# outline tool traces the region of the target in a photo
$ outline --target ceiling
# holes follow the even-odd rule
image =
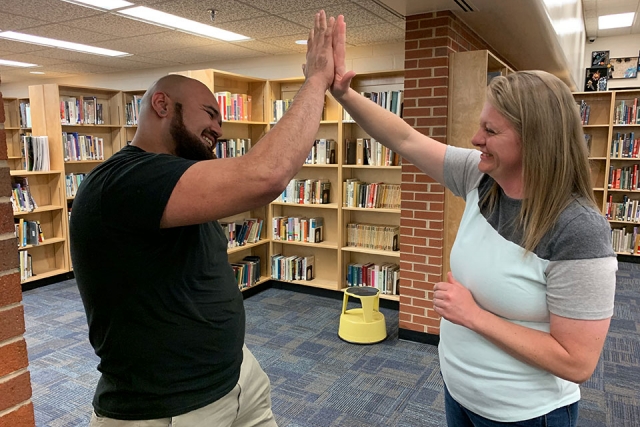
[[[517,69],[540,68],[552,72],[562,72],[562,60],[550,61],[546,46],[555,43],[541,43],[536,38],[537,28],[525,22],[531,21],[528,0],[130,0],[136,5],[143,5],[207,24],[212,24],[207,9],[213,8],[218,11],[214,26],[251,37],[250,41],[229,43],[192,35],[115,15],[111,13],[58,0],[0,0],[0,31],[9,30],[129,52],[130,56],[115,58],[81,53],[0,39],[0,59],[39,64],[38,68],[23,69],[0,66],[1,82],[9,83],[38,78],[58,78],[90,73],[99,74],[203,63],[223,60],[305,52],[307,47],[294,44],[295,40],[307,38],[314,12],[322,8],[330,15],[344,14],[348,25],[348,45],[353,46],[400,42],[404,40],[404,16],[439,10],[452,10],[513,64]],[[640,33],[640,19],[630,29],[598,31],[592,27],[596,15],[606,10],[612,13],[638,10],[640,0],[583,0],[588,35],[602,36]],[[466,13],[460,8],[461,3],[472,5],[473,13]],[[30,71],[42,71],[45,75],[37,76]],[[527,27],[533,35],[526,34]]]

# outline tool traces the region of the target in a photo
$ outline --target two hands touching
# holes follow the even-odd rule
[[[323,10],[315,14],[314,26],[310,32],[307,44],[306,64],[302,65],[306,80],[320,79],[331,92],[334,97],[338,100],[348,92],[351,80],[357,74],[353,71],[347,71],[345,62],[346,50],[346,25],[343,15],[339,15],[337,19],[333,17],[327,18]]]

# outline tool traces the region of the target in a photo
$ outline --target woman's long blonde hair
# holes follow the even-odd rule
[[[569,88],[557,77],[542,71],[524,71],[494,78],[488,86],[487,102],[510,121],[521,138],[523,173],[523,200],[519,218],[523,231],[522,246],[529,251],[533,251],[547,232],[553,227],[562,211],[576,198],[582,197],[589,201],[598,209],[592,190],[588,154],[578,109]],[[500,188],[495,182],[481,202],[491,209],[495,208]]]

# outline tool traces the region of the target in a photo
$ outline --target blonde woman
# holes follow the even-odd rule
[[[466,201],[466,207],[451,254],[451,270],[447,281],[435,284],[433,304],[442,317],[439,350],[441,369],[445,385],[445,405],[448,426],[576,426],[580,396],[579,385],[592,375],[603,347],[613,310],[617,261],[610,242],[610,228],[596,206],[590,186],[588,161],[579,115],[569,89],[558,78],[541,71],[520,72],[492,80],[480,119],[480,126],[472,141],[477,151],[444,145],[415,131],[402,120],[374,104],[348,87],[355,73],[346,71],[344,57],[345,26],[339,20],[333,37],[336,72],[331,93],[371,136],[389,147]]]

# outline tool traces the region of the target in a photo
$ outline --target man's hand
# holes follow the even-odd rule
[[[334,98],[338,99],[348,92],[352,78],[357,74],[353,71],[347,71],[345,62],[346,52],[346,24],[343,15],[339,15],[334,26],[333,43],[333,49],[335,68],[335,74],[333,82],[331,86],[331,92]]]
[[[436,312],[450,322],[472,329],[473,322],[478,318],[482,311],[475,301],[470,291],[461,284],[455,280],[451,272],[448,272],[447,281],[436,283],[434,289],[433,304]]]
[[[328,89],[334,78],[334,70],[333,39],[335,19],[332,17],[327,21],[325,13],[322,9],[320,12],[316,13],[314,25],[310,32],[307,44],[306,64],[303,67],[304,74],[306,79],[317,78],[322,78]]]

